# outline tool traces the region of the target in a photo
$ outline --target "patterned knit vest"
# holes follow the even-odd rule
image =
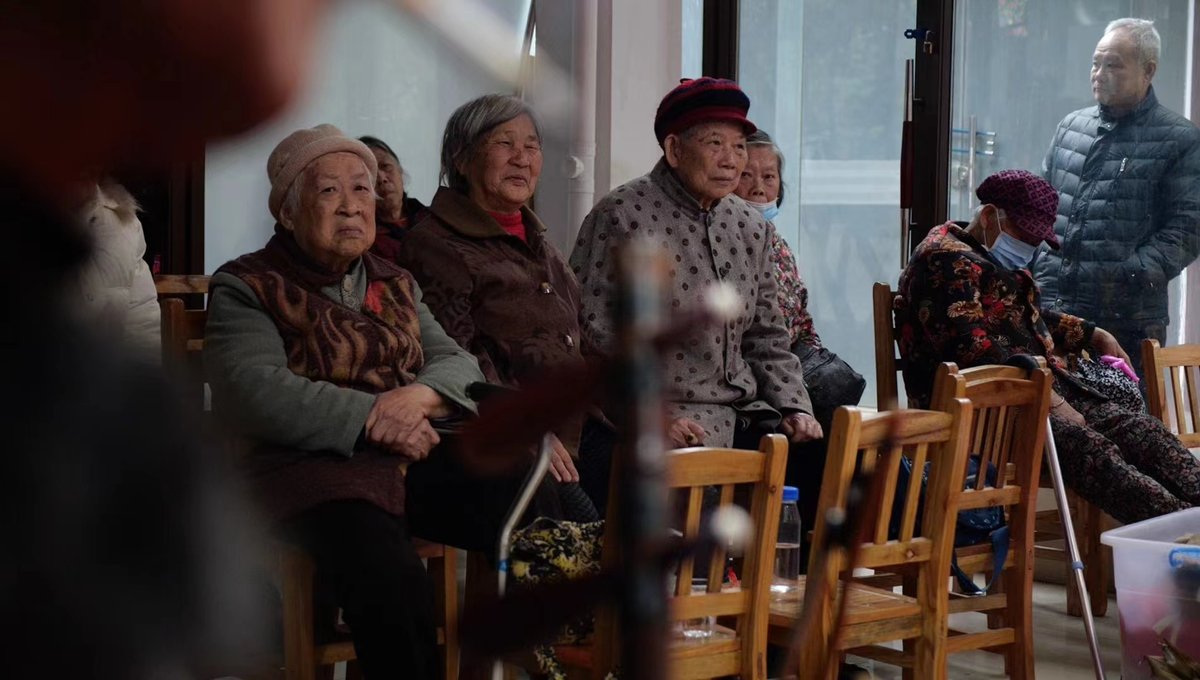
[[[309,379],[376,394],[411,383],[423,364],[413,280],[408,272],[368,253],[362,257],[368,283],[362,310],[355,310],[334,301],[319,291],[334,280],[308,263],[289,236],[279,234],[264,249],[238,258],[217,270],[237,276],[251,288],[281,335],[290,371]],[[366,500],[393,514],[403,515],[404,479],[400,458],[367,447],[348,458],[333,452],[298,451],[258,441],[246,463],[268,518],[281,519],[324,502],[339,500]]]

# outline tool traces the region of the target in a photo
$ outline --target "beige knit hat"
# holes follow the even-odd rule
[[[308,164],[323,155],[339,152],[351,152],[361,157],[368,169],[372,186],[374,186],[378,168],[376,157],[364,143],[346,136],[334,125],[322,124],[312,128],[297,130],[282,140],[270,154],[267,164],[267,172],[271,185],[268,208],[276,220],[280,220],[280,211],[288,189]]]

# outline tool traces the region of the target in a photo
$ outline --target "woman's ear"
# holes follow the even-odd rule
[[[664,155],[669,166],[674,169],[679,167],[680,163],[681,150],[682,140],[677,134],[670,134],[665,137],[663,145]]]
[[[279,223],[286,229],[294,232],[294,217],[289,208],[285,203],[280,212]]]

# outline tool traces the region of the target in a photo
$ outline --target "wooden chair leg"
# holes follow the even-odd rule
[[[445,546],[443,557],[430,559],[429,570],[435,593],[435,605],[437,609],[438,621],[443,633],[442,658],[443,680],[457,680],[459,676],[458,605],[457,572],[458,558],[456,548]]]
[[[284,546],[280,550],[280,563],[282,574],[283,627],[285,680],[317,680],[314,651],[313,610],[313,585],[315,569],[311,559],[298,550]]]
[[[497,598],[496,572],[486,555],[476,552],[468,552],[464,607],[470,607],[475,603]],[[459,677],[463,680],[487,680],[491,678],[491,662],[487,659],[478,659],[460,658]]]
[[[1111,578],[1111,566],[1112,562],[1111,549],[1101,543],[1100,535],[1104,527],[1103,522],[1104,514],[1097,506],[1089,504],[1089,538],[1091,546],[1090,555],[1092,561],[1088,566],[1087,583],[1093,616],[1105,616],[1107,612],[1108,600],[1108,591]]]

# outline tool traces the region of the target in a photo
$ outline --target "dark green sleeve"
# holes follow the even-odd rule
[[[350,457],[375,399],[374,395],[299,376],[289,369],[282,339],[274,323],[248,285],[232,275],[219,273],[213,277],[205,337],[204,364],[213,393],[214,409],[240,433],[257,440],[308,451],[333,451]]]

